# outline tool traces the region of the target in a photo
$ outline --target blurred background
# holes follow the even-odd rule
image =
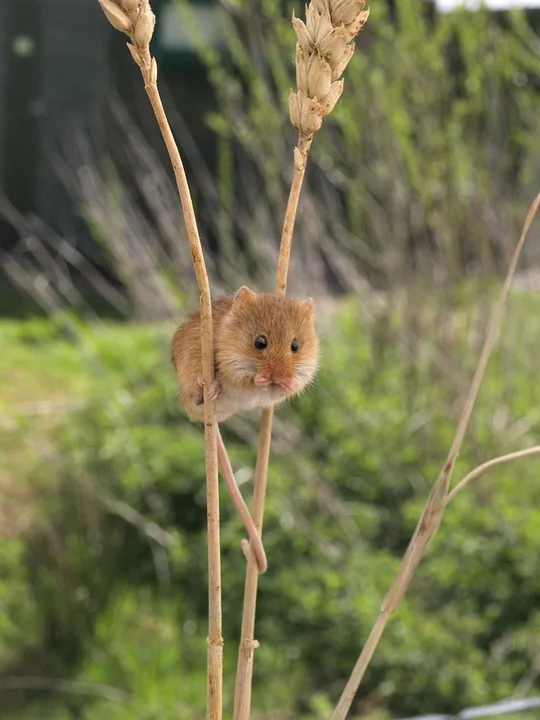
[[[181,412],[169,356],[169,337],[198,297],[179,205],[167,158],[137,68],[95,0],[0,0],[0,718],[65,720],[197,720],[204,716],[207,606],[203,435]],[[493,305],[529,204],[540,188],[540,2],[497,2],[456,7],[450,0],[376,0],[346,75],[344,96],[315,139],[295,234],[289,291],[316,297],[324,357],[316,386],[276,414],[264,538],[270,566],[260,582],[253,703],[256,720],[327,719],[391,583],[423,503],[447,453]],[[403,604],[387,629],[350,717],[387,720],[430,713],[455,714],[465,707],[540,696],[540,465],[532,459],[491,472],[454,502]],[[187,166],[215,294],[244,285],[271,290],[296,138],[288,121],[288,91],[294,84],[292,9],[300,16],[303,4],[289,0],[152,1],[158,22],[153,43],[164,102]],[[540,443],[540,321],[539,226],[531,233],[455,477],[491,457]],[[243,588],[242,528],[223,492],[223,599],[225,647],[225,700],[230,714]],[[258,418],[246,415],[232,418],[222,429],[242,491],[251,496]]]

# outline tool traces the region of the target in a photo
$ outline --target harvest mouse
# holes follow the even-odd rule
[[[301,300],[264,293],[256,293],[242,286],[233,296],[214,300],[212,306],[214,329],[215,379],[210,390],[210,398],[215,400],[216,418],[219,423],[239,411],[277,405],[303,390],[313,379],[317,369],[319,344],[314,322],[314,304],[312,299]],[[204,421],[200,312],[196,309],[175,333],[172,342],[172,358],[180,388],[180,399],[190,419],[196,421]],[[218,428],[218,456],[228,490],[246,526],[261,573],[266,569],[266,559],[262,543],[235,481],[227,454]]]

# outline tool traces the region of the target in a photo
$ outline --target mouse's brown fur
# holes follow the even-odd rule
[[[255,293],[243,286],[233,297],[217,299],[212,302],[212,313],[214,326],[215,380],[209,391],[211,399],[215,400],[216,418],[219,422],[239,411],[276,405],[304,389],[312,380],[317,368],[318,358],[318,340],[314,324],[314,308],[312,300],[298,300],[261,293]],[[196,309],[175,333],[172,342],[172,358],[180,388],[180,400],[191,420],[204,420],[200,312]],[[251,541],[260,572],[266,571],[267,561],[261,539],[239,490],[218,428],[218,458],[229,493],[243,521]],[[257,347],[255,342],[264,338],[264,348]]]
[[[318,362],[318,340],[314,324],[314,301],[286,298],[264,293],[255,293],[247,288],[242,288],[232,297],[217,299],[212,303],[214,327],[216,387],[216,414],[218,421],[224,420],[235,412],[278,404],[304,389],[314,377]],[[203,420],[203,398],[201,385],[202,367],[202,355],[200,329],[200,313],[197,309],[176,332],[172,342],[172,354],[180,389],[180,399],[191,420]],[[267,339],[267,348],[256,349],[255,340],[262,336]],[[298,344],[298,352],[292,352],[291,345],[294,339]]]

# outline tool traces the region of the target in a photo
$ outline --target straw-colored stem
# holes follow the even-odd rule
[[[493,458],[478,466],[465,476],[448,495],[446,501],[446,506],[464,489],[473,481],[477,479],[488,470],[496,466],[508,463],[520,459],[540,455],[540,445]]]
[[[214,348],[211,297],[209,282],[189,187],[181,157],[165,113],[157,86],[158,70],[156,60],[151,56],[150,45],[155,25],[155,18],[150,5],[150,0],[98,0],[107,19],[114,28],[128,36],[130,40],[127,46],[133,60],[140,69],[146,90],[171,161],[181,202],[193,263],[200,292],[201,335],[203,376],[205,383],[203,390],[206,458],[208,547],[209,633],[208,639],[207,720],[222,720],[222,658],[223,654],[221,592],[220,531],[217,441],[217,427],[214,402],[209,399],[209,391],[214,379]]]
[[[259,573],[254,555],[250,551],[246,571],[242,623],[235,688],[234,711],[234,720],[249,720],[251,709],[251,692],[254,656],[254,651],[258,644],[254,637],[256,607]],[[284,296],[286,289],[294,224],[312,138],[307,139],[300,137],[298,144],[294,151],[294,170],[282,232],[276,282],[276,293]],[[254,486],[252,516],[258,531],[262,537],[262,532],[272,431],[273,410],[269,408],[262,411]]]
[[[461,448],[490,355],[499,332],[502,315],[509,291],[526,238],[540,204],[540,193],[532,203],[526,217],[521,235],[511,260],[509,269],[499,297],[494,308],[486,337],[459,421],[451,448],[445,463],[427,501],[405,554],[393,584],[382,605],[381,610],[336,707],[331,716],[331,720],[345,720],[366,670],[377,647],[390,616],[397,608],[408,588],[418,566],[433,538],[439,529],[449,496],[449,484],[457,456]]]
[[[211,387],[214,377],[213,331],[210,288],[204,258],[185,170],[155,83],[146,81],[145,87],[168,152],[175,176],[180,197],[196,276],[200,291],[201,333],[204,385],[204,409],[206,460],[208,551],[208,577],[209,613],[207,671],[207,720],[222,720],[223,643],[222,634],[221,581],[219,487],[218,482],[217,427],[214,404],[208,397],[207,389]]]
[[[241,635],[238,658],[234,703],[234,720],[249,720],[251,704],[251,691],[254,655],[254,651],[258,644],[254,637],[254,631],[259,571],[254,553],[250,550],[247,563],[244,596]],[[260,430],[254,486],[252,517],[259,534],[262,535],[271,439],[273,412],[272,408],[263,409]]]
[[[294,226],[301,190],[310,149],[312,142],[312,138],[300,138],[297,146],[294,150],[294,168],[292,181],[286,211],[282,232],[277,270],[276,287],[276,294],[285,296],[286,290]]]
[[[353,700],[356,693],[356,689],[352,681],[354,676],[354,682],[360,683],[378,645],[390,616],[388,612],[381,611],[375,623],[372,628],[354,668],[350,679],[331,717],[331,720],[345,720]]]
[[[341,720],[345,719],[352,703],[358,687],[372,658],[392,613],[397,608],[397,601],[392,605],[387,602],[403,577],[402,571],[406,565],[404,560],[395,583],[386,600],[356,663],[348,683],[332,716],[331,720]],[[445,503],[447,505],[453,500],[458,493],[490,468],[515,460],[540,454],[540,445],[512,453],[492,459],[477,467],[461,480],[455,488],[447,496]],[[423,545],[421,557],[424,553],[427,545]]]
[[[346,716],[354,698],[358,686],[361,681],[379,643],[387,623],[394,607],[383,607],[368,637],[351,675],[351,681],[354,675],[355,681],[344,690],[339,703],[332,716],[332,720],[340,720]],[[479,477],[490,468],[515,460],[540,454],[540,445],[495,458],[477,467],[461,480],[455,488],[447,495],[446,506],[450,503],[452,499],[471,482]]]

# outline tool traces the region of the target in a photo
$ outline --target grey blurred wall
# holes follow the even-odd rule
[[[4,113],[2,109],[5,107],[6,73],[8,59],[7,32],[8,3],[5,1],[0,3],[0,139],[4,137]],[[2,141],[0,143],[0,178],[2,177],[3,159],[4,150]]]
[[[96,0],[48,0],[43,3],[41,24],[42,66],[39,105],[42,109],[40,140],[40,160],[37,171],[36,212],[63,235],[73,237],[77,229],[77,209],[70,196],[69,183],[58,178],[58,166],[71,166],[82,136],[91,138],[95,149],[99,151],[102,139],[100,104],[105,93],[107,43],[110,36],[110,29]]]

